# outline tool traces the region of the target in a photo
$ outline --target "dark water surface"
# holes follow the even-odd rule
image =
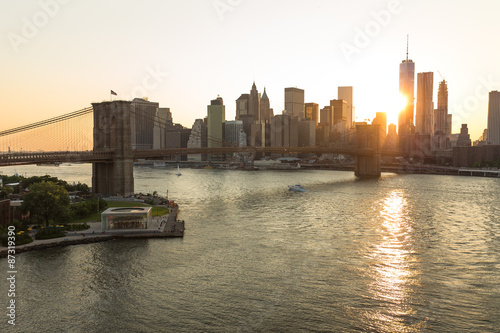
[[[392,332],[500,332],[500,179],[441,176],[405,175],[386,175],[378,181],[357,181],[350,172],[314,171],[284,172],[267,171],[253,172],[184,169],[178,178],[174,169],[135,168],[135,191],[167,193],[181,205],[180,218],[186,220],[186,233],[183,239],[124,240],[19,254],[17,258],[17,317],[15,330],[8,326],[4,314],[0,331],[35,332]],[[71,181],[91,182],[89,165],[76,165],[57,168],[19,167],[16,171],[28,175],[49,173]],[[3,278],[0,282],[1,301],[6,308],[8,282]],[[289,192],[286,186],[301,182],[309,191],[303,193]],[[4,277],[7,270],[6,260],[0,261]],[[11,174],[13,169],[2,168],[3,174]]]

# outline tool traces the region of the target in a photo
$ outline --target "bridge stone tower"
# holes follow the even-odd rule
[[[357,149],[361,152],[366,150],[366,154],[360,154],[356,156],[355,172],[355,176],[362,179],[371,178],[379,178],[381,174],[380,163],[380,125],[356,125]]]
[[[113,102],[92,103],[94,111],[94,151],[114,151],[114,157],[112,163],[100,162],[93,163],[92,189],[94,194],[110,196],[128,196],[134,193],[133,162],[133,157],[131,137],[131,119],[132,103],[128,101],[111,101]]]

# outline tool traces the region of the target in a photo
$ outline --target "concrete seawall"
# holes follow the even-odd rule
[[[36,243],[35,242],[15,247],[15,254],[31,251],[45,250],[47,249],[73,245],[88,244],[107,241],[114,239],[114,237],[110,235],[104,235],[102,236],[85,237],[69,240],[64,237],[47,240],[43,241],[45,242]],[[3,247],[0,251],[0,258],[6,258],[8,254],[8,249]]]

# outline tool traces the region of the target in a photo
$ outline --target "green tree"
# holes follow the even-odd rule
[[[6,199],[10,196],[9,195],[13,193],[13,189],[9,187],[4,187],[4,188],[0,190],[0,200]]]
[[[73,185],[68,184],[64,187],[68,190],[66,191],[75,191],[79,192],[84,195],[90,194],[90,188],[86,184],[78,182],[77,184],[73,184]]]
[[[29,188],[29,192],[24,195],[21,207],[22,212],[25,213],[30,212],[31,220],[43,222],[48,226],[51,220],[57,222],[67,218],[70,214],[69,209],[70,201],[69,196],[64,186],[55,184],[54,182],[48,181],[44,181],[37,183],[33,183]]]

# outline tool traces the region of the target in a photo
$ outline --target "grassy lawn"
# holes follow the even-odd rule
[[[106,201],[108,205],[108,208],[121,207],[150,207],[149,205],[138,202],[122,201]],[[96,221],[100,221],[100,215],[96,212],[89,217],[82,219],[69,222],[71,223],[82,223]],[[166,208],[162,207],[153,207],[152,215],[154,216],[165,215],[169,212]]]
[[[153,209],[152,213],[153,217],[156,216],[167,215],[169,212],[169,210],[163,207],[153,207]]]
[[[85,218],[77,220],[74,220],[70,222],[67,223],[71,224],[75,223],[77,224],[81,224],[87,222],[100,221],[100,213],[99,215],[96,211],[95,213]]]

